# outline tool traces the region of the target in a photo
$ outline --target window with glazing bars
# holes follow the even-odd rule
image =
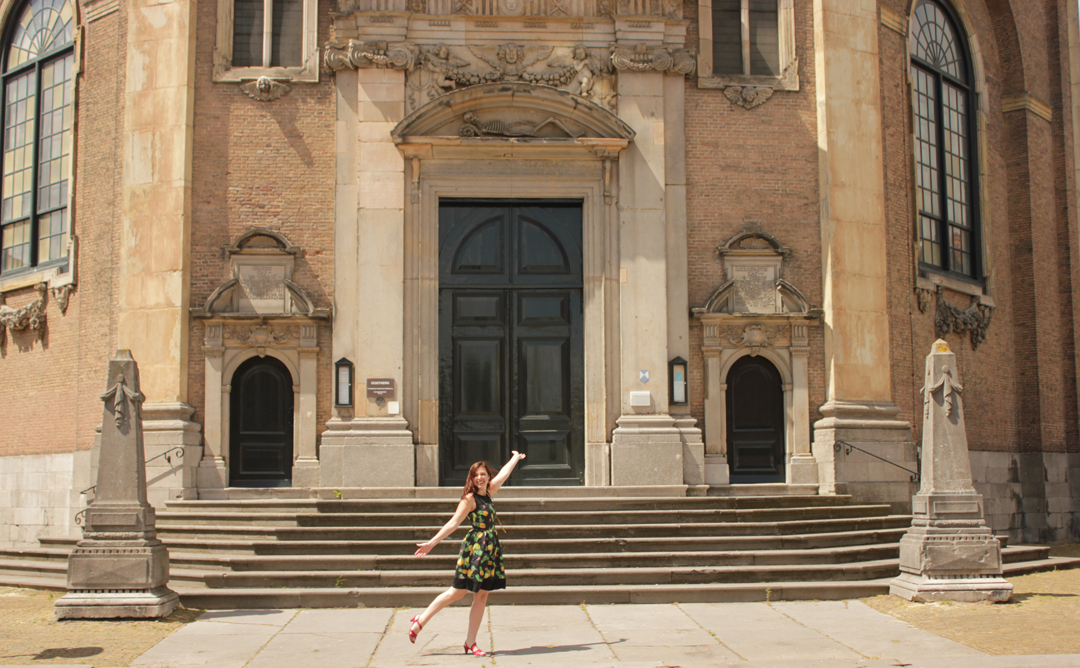
[[[64,260],[67,254],[69,184],[72,170],[73,85],[74,55],[73,50],[74,8],[71,0],[31,0],[11,15],[17,18],[5,30],[2,97],[3,128],[2,145],[3,165],[0,192],[0,273],[6,274]]]
[[[922,0],[917,5],[910,20],[909,48],[914,114],[914,140],[918,210],[920,266],[976,279],[979,274],[979,240],[973,111],[975,107],[970,66],[964,40],[950,9],[940,2]]]
[[[233,28],[232,67],[296,67],[303,65],[304,0],[233,0]]]
[[[777,0],[712,0],[713,23],[713,74],[720,75],[781,76],[779,37],[779,13]]]

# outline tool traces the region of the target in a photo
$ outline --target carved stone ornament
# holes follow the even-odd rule
[[[396,3],[388,3],[384,0],[337,0],[337,12],[344,16],[359,12],[391,12],[407,11],[412,14],[434,16],[457,15],[462,16],[579,18],[586,19],[618,15],[636,17],[678,19],[683,19],[683,4],[677,0],[400,0]]]
[[[275,100],[282,97],[291,91],[291,87],[287,84],[277,81],[265,76],[261,76],[256,80],[241,84],[240,89],[249,97],[258,101],[266,102]]]
[[[51,288],[50,291],[53,297],[56,301],[62,315],[66,315],[66,311],[69,304],[70,296],[73,292],[75,288],[75,284],[68,284]]]
[[[580,137],[581,131],[575,132],[571,130],[557,118],[551,117],[538,124],[526,121],[506,122],[501,120],[481,121],[475,112],[465,112],[462,117],[463,124],[458,134],[463,137],[480,137],[487,136],[510,137],[537,137],[539,132],[549,128],[560,131],[570,138]]]
[[[940,287],[937,294],[937,308],[935,316],[935,326],[936,334],[939,339],[944,339],[949,332],[970,332],[970,338],[973,350],[977,349],[979,345],[985,341],[994,310],[991,306],[981,304],[979,296],[973,296],[969,307],[965,311],[952,305],[945,299]]]
[[[294,326],[275,326],[263,324],[254,325],[226,326],[224,332],[225,336],[247,346],[256,347],[274,346],[281,345],[289,341],[300,337],[299,328]]]
[[[609,48],[588,48],[580,44],[570,47],[526,46],[511,42],[500,45],[475,46],[420,45],[415,66],[407,74],[407,105],[410,112],[447,93],[471,86],[493,83],[518,82],[553,87],[582,97],[611,110],[615,110],[616,88]]]
[[[632,47],[619,45],[613,47],[611,58],[612,63],[617,70],[628,70],[636,72],[654,71],[691,76],[696,68],[696,59],[692,51],[684,49],[678,50],[671,47],[650,47],[644,44],[638,44]]]
[[[774,90],[770,87],[742,86],[729,86],[724,89],[725,96],[734,104],[749,110],[757,107],[763,104],[772,97]]]
[[[774,346],[779,338],[785,334],[791,327],[787,325],[770,326],[754,323],[742,327],[732,326],[725,327],[719,332],[720,336],[726,338],[732,345],[751,348],[751,355],[756,357],[760,348]]]
[[[125,376],[121,373],[116,376],[116,382],[99,398],[107,404],[112,400],[114,418],[116,427],[126,434],[130,420],[139,416],[140,407],[145,397],[140,392],[129,388]]]
[[[332,43],[327,45],[324,56],[324,62],[327,68],[333,71],[345,69],[380,68],[410,71],[414,68],[419,48],[411,42],[395,42],[379,41],[359,42],[351,40],[346,44]]]
[[[917,305],[920,313],[926,313],[928,309],[933,292],[929,289],[916,287],[915,292],[917,299]]]
[[[0,345],[5,341],[7,328],[13,331],[21,331],[28,328],[37,333],[38,339],[42,337],[46,324],[46,296],[47,292],[45,283],[40,283],[35,286],[38,296],[35,300],[18,309],[14,309],[5,305],[0,305]]]

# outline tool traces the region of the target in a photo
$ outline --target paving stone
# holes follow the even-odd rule
[[[366,608],[364,609],[324,609],[302,610],[281,630],[282,634],[307,633],[376,633],[381,635],[386,631],[395,610]]]
[[[382,636],[382,633],[363,633],[317,632],[288,634],[282,631],[271,639],[246,666],[246,668],[295,668],[303,666],[317,666],[321,668],[353,668],[357,666],[367,666]]]

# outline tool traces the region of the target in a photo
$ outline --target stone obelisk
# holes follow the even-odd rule
[[[927,357],[925,370],[921,488],[913,498],[913,522],[900,544],[900,576],[891,582],[890,592],[908,600],[921,601],[1003,602],[1010,598],[1013,586],[1002,577],[1000,544],[984,522],[983,497],[975,491],[972,482],[962,402],[963,388],[957,376],[955,355],[944,340],[938,339]]]
[[[101,397],[104,407],[95,499],[86,511],[83,536],[68,559],[68,593],[57,601],[54,608],[57,619],[118,618],[159,618],[168,615],[178,604],[178,594],[167,588],[169,565],[167,549],[156,537],[154,508],[147,502],[141,410],[143,396],[140,392],[138,367],[129,350],[119,350],[109,364],[107,390]]]

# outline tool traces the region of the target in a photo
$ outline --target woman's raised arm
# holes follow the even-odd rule
[[[418,548],[413,556],[420,557],[425,556],[439,543],[459,527],[466,517],[476,506],[472,494],[470,494],[461,500],[453,516],[435,536],[429,540],[423,543],[417,543]]]
[[[489,482],[488,489],[488,494],[491,495],[498,491],[501,487],[508,479],[520,459],[524,459],[526,455],[513,450],[511,459],[506,463],[495,477]]]

